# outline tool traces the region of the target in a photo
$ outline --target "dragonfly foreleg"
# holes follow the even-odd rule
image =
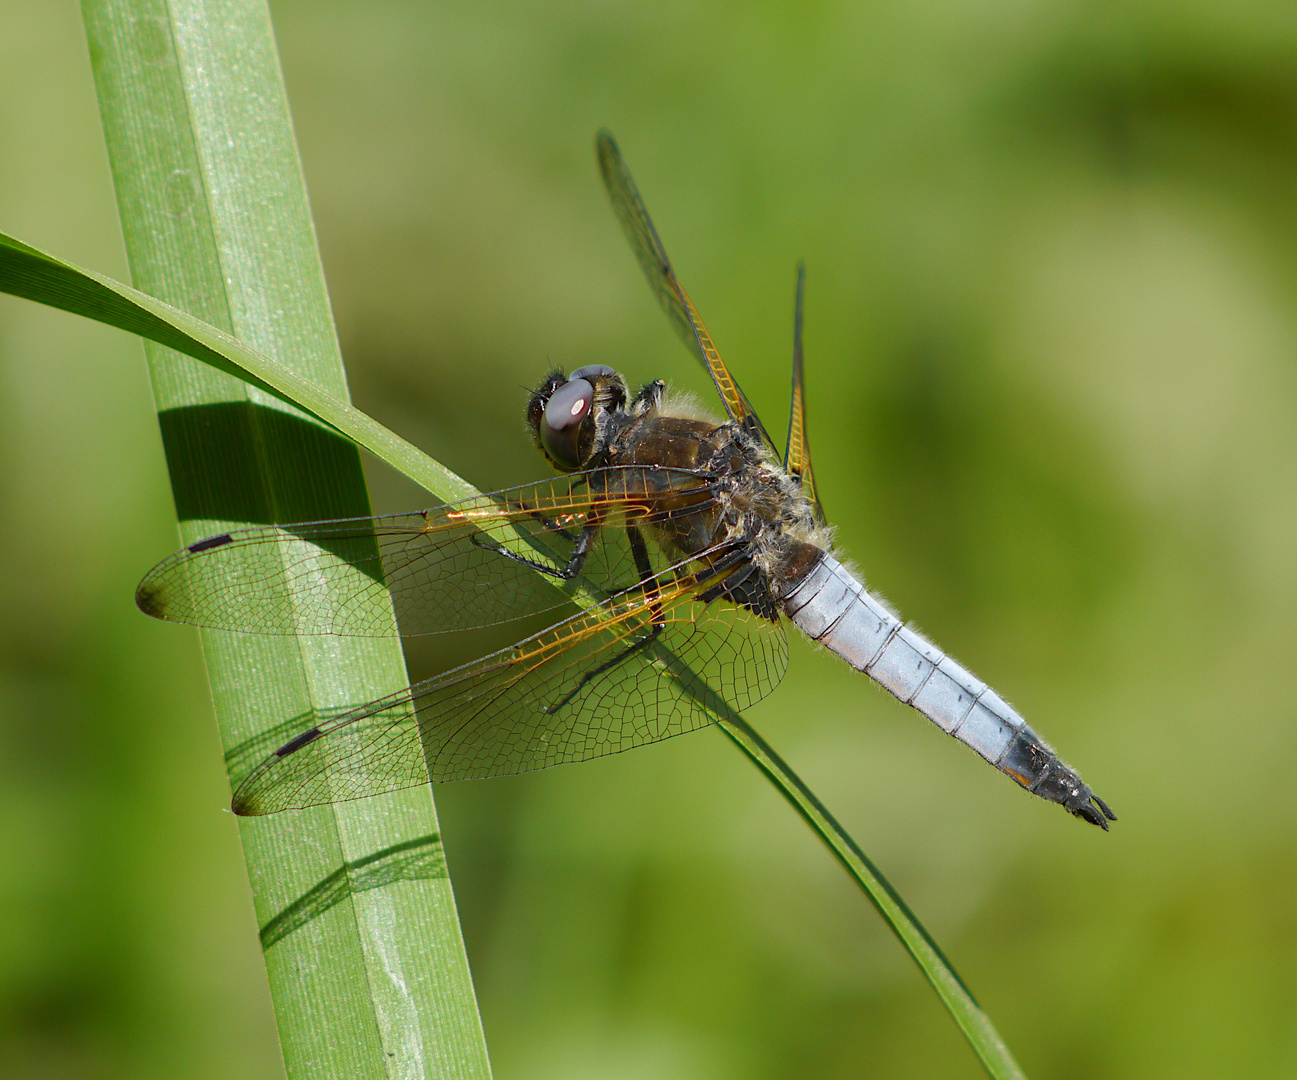
[[[551,530],[573,542],[568,562],[564,567],[558,568],[527,557],[486,539],[480,534],[474,534],[470,539],[474,545],[513,560],[542,573],[561,580],[569,580],[580,574],[593,543],[599,524],[586,524],[575,538],[564,530],[555,528]]]

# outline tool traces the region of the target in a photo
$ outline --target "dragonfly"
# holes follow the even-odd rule
[[[549,479],[407,514],[249,528],[199,540],[160,563],[139,583],[136,598],[141,611],[161,619],[244,634],[373,636],[453,633],[551,612],[553,624],[509,646],[367,704],[309,722],[247,771],[234,790],[235,813],[263,814],[364,797],[425,783],[518,773],[607,755],[707,726],[764,698],[780,683],[788,665],[787,623],[836,654],[1031,792],[1106,830],[1116,816],[996,692],[903,622],[837,558],[814,479],[807,437],[802,348],[803,268],[797,270],[790,422],[782,455],[725,363],[676,275],[613,136],[602,130],[595,141],[602,179],[641,268],[677,333],[711,377],[727,418],[717,421],[654,380],[635,392],[615,369],[599,364],[550,372],[529,398],[526,416],[536,444],[556,471]]]

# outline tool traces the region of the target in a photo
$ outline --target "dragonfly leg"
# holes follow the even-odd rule
[[[525,565],[537,571],[561,580],[569,580],[575,577],[583,567],[598,529],[598,524],[587,524],[582,529],[580,534],[575,537],[563,530],[553,529],[565,538],[573,541],[573,547],[567,565],[559,569],[509,550],[501,545],[486,540],[479,534],[474,534],[470,541],[475,545]]]
[[[660,592],[657,581],[652,569],[643,535],[639,529],[630,525],[627,529],[628,539],[640,579],[640,587],[646,594],[653,612],[653,623],[659,632],[665,622],[660,602]]]
[[[645,635],[613,657],[584,674],[576,686],[563,699],[546,709],[547,714],[552,715],[560,711],[579,695],[587,685],[648,645],[665,630],[665,618],[660,599],[660,592],[648,555],[646,544],[640,531],[632,526],[627,528],[627,534],[640,579],[639,586],[647,598],[651,613],[650,629]]]

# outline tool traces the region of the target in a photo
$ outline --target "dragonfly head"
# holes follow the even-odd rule
[[[558,370],[553,371],[534,392],[528,405],[527,418],[537,443],[556,468],[567,473],[583,468],[602,448],[605,417],[625,410],[628,394],[624,379],[613,368],[603,365],[591,365],[576,369],[568,377]]]

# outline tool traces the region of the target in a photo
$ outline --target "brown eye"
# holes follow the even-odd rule
[[[580,467],[579,440],[582,424],[591,412],[594,390],[591,383],[582,378],[573,378],[555,390],[545,407],[539,428],[540,438],[544,450],[556,467],[565,471],[574,471]]]

